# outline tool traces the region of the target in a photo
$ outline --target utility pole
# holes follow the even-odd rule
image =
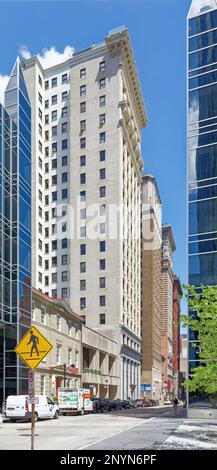
[[[64,388],[66,385],[66,363],[64,363]]]

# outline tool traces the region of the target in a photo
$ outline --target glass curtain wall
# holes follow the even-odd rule
[[[204,14],[198,13],[196,17],[188,18],[188,238],[188,263],[189,283],[198,287],[202,284],[213,285],[217,284],[217,8]],[[192,342],[198,340],[190,330],[189,335],[189,373],[199,364],[197,349],[192,346]],[[202,400],[205,406],[209,406],[208,397],[193,394],[189,398],[189,405],[192,406]]]
[[[1,272],[0,283],[0,406],[9,394],[22,394],[27,392],[28,388],[27,376],[28,372],[26,367],[18,358],[14,351],[16,345],[31,325],[31,108],[18,58],[14,67],[5,92],[5,108],[0,107],[0,219],[0,268]]]

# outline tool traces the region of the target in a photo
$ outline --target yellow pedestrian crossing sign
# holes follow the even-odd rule
[[[43,336],[39,330],[38,331],[33,325],[26,333],[16,347],[15,351],[23,362],[25,362],[27,366],[31,368],[31,369],[35,369],[38,365],[53,347],[51,343]]]

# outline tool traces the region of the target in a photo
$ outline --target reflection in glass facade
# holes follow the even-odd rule
[[[9,394],[26,393],[28,389],[27,378],[27,369],[14,352],[14,348],[31,324],[31,110],[29,100],[18,58],[17,60],[5,91],[5,108],[0,104],[0,407],[5,399]]]
[[[189,283],[198,286],[202,284],[213,285],[217,284],[217,10],[211,0],[192,2],[191,8],[188,17],[188,238],[188,263]],[[189,376],[193,368],[200,364],[197,348],[192,347],[192,341],[198,341],[193,332],[189,332]],[[189,406],[196,406],[199,400],[207,408],[206,401],[207,397],[195,395],[189,399]]]

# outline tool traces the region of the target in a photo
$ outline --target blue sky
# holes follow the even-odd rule
[[[41,52],[44,47],[49,48],[54,45],[61,52],[67,44],[79,50],[89,46],[94,42],[101,42],[110,29],[125,24],[129,29],[149,120],[148,126],[143,132],[143,154],[146,172],[152,173],[157,180],[163,204],[163,221],[172,224],[177,249],[175,256],[175,270],[182,282],[186,282],[186,128],[186,31],[186,16],[191,2],[187,0],[148,0],[82,1],[48,1],[14,1],[0,2],[1,27],[0,32],[1,53],[0,58],[0,74],[9,74],[21,45],[25,44],[33,55]]]

